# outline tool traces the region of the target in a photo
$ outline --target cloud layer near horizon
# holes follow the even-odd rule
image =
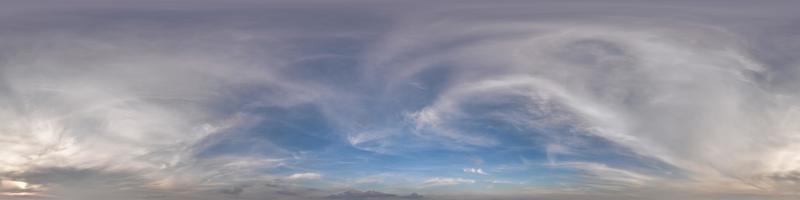
[[[87,1],[68,6],[18,1],[0,10],[0,151],[0,198],[67,199],[384,199],[679,199],[791,199],[800,196],[800,63],[795,54],[800,49],[798,15],[791,9],[796,3],[778,1],[757,5],[738,2],[650,3],[621,1],[558,3],[554,1],[488,3],[472,2],[286,2],[222,4],[211,2],[129,2],[114,4]]]

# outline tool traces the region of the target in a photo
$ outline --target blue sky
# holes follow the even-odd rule
[[[800,71],[797,2],[788,1],[678,1],[668,2],[612,0],[590,1],[299,1],[105,1],[81,0],[68,3],[48,1],[8,1],[0,10],[0,132],[0,199],[272,199],[287,200],[310,199],[551,199],[556,200],[609,199],[665,200],[670,199],[797,199],[800,191]]]

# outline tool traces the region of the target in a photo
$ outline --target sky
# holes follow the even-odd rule
[[[345,0],[324,1],[96,0],[52,1],[41,0],[7,0],[0,7],[0,199],[87,200],[229,200],[473,200],[777,200],[800,199],[800,55],[800,1],[709,1],[581,0],[482,1],[476,0],[391,1]]]

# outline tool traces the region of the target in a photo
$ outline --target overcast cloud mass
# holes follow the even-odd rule
[[[486,1],[454,0],[430,1],[209,1],[174,0],[117,1],[83,0],[73,1],[13,0],[0,2],[0,199],[129,200],[222,200],[229,199],[266,200],[405,200],[412,199],[445,200],[495,199],[522,200],[777,200],[800,199],[800,20],[799,1],[626,1],[622,0],[576,1]]]

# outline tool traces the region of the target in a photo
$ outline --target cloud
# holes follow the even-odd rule
[[[500,23],[491,20],[483,21],[453,14],[443,17],[439,23],[411,22],[407,29],[402,28],[384,43],[386,49],[375,55],[377,66],[382,66],[387,70],[398,70],[387,79],[401,82],[434,67],[453,66],[451,81],[434,102],[411,115],[418,126],[452,130],[437,132],[451,138],[469,138],[475,135],[474,131],[460,126],[463,121],[492,119],[536,130],[550,140],[567,140],[572,136],[559,130],[570,130],[574,133],[595,136],[619,145],[637,155],[652,158],[678,168],[706,186],[739,182],[731,190],[759,191],[763,186],[746,188],[764,174],[780,173],[797,167],[792,164],[781,164],[780,170],[772,165],[796,159],[783,153],[796,151],[792,128],[786,129],[785,121],[793,121],[797,103],[792,96],[797,94],[776,94],[768,89],[771,85],[757,78],[774,70],[750,55],[745,41],[733,31],[719,26],[649,18],[627,17],[611,20],[600,18],[550,21],[529,19]],[[476,110],[475,105],[508,106],[515,109]],[[476,41],[447,46],[448,41],[480,37]],[[456,139],[451,141],[469,144],[497,145]],[[564,154],[563,148],[547,148],[551,154]],[[734,160],[726,157],[732,152],[738,156]],[[658,23],[658,27],[643,22]],[[693,41],[704,41],[701,45]]]
[[[464,168],[463,171],[468,173],[472,173],[482,175],[489,175],[489,174],[485,172],[480,168]]]
[[[587,187],[609,190],[623,190],[632,187],[637,187],[644,186],[649,182],[653,182],[657,181],[657,178],[626,170],[609,167],[603,164],[582,162],[566,162],[564,163],[559,163],[548,165],[552,167],[567,168],[577,169],[583,171],[587,177],[584,183]]]
[[[497,180],[493,180],[488,182],[491,182],[489,183],[496,184],[519,184],[521,183],[511,182],[513,181]]]
[[[323,175],[316,173],[306,172],[308,173],[300,173],[292,174],[286,177],[286,179],[291,180],[314,180],[321,179]]]
[[[250,186],[251,185],[238,185],[231,188],[227,188],[223,189],[220,190],[221,193],[233,195],[237,196],[244,192],[244,189]]]
[[[436,177],[424,181],[423,184],[427,186],[449,186],[463,184],[471,184],[476,182],[476,181],[472,179],[454,178],[450,178]]]
[[[252,31],[237,31],[210,24],[178,28],[159,33],[151,26],[174,26],[169,20],[147,25],[135,23],[135,16],[109,16],[101,10],[92,10],[74,17],[86,19],[97,25],[90,37],[78,29],[83,20],[61,18],[59,14],[44,14],[37,18],[45,22],[28,24],[29,31],[11,31],[0,33],[0,37],[13,42],[0,44],[0,54],[3,58],[0,93],[0,119],[7,122],[0,126],[0,146],[8,147],[0,149],[0,173],[25,173],[42,169],[103,170],[99,174],[136,173],[134,184],[151,185],[163,190],[203,188],[209,185],[233,183],[271,176],[262,174],[252,174],[255,170],[288,165],[278,160],[292,156],[284,150],[267,142],[256,144],[272,153],[258,155],[208,156],[209,149],[213,149],[223,141],[231,139],[266,119],[265,115],[251,113],[256,109],[266,107],[289,107],[311,101],[323,93],[274,76],[280,61],[254,42],[271,40],[268,33],[251,38]],[[199,34],[195,30],[216,29],[211,27],[221,28],[216,31]],[[48,26],[49,22],[56,22],[65,26]],[[76,187],[70,189],[78,191],[93,189]],[[37,183],[49,187],[53,186],[46,181]],[[132,9],[123,11],[135,13],[143,10]],[[48,13],[37,9],[31,13]],[[279,51],[276,44],[272,50]]]
[[[20,181],[19,181],[4,180],[0,181],[0,188],[7,189],[27,189],[28,187],[28,183]]]
[[[22,181],[6,180],[0,178],[0,197],[41,197],[46,195],[42,193],[44,189],[42,185],[34,184],[30,184],[26,182]]]
[[[150,187],[146,178],[137,175],[132,172],[113,172],[103,169],[51,168],[34,168],[24,172],[18,172],[4,175],[13,180],[21,180],[15,182],[25,182],[25,184],[18,184],[18,186],[25,186],[8,192],[14,193],[22,193],[28,196],[67,199],[98,198],[116,196],[122,199],[133,199],[140,197],[144,194],[156,195],[161,194],[167,195],[169,194]]]
[[[351,200],[368,199],[420,199],[424,196],[414,193],[407,195],[399,195],[380,192],[376,191],[371,191],[349,190],[347,191],[330,195],[326,198],[333,199],[347,199]]]
[[[554,1],[490,3],[476,1],[454,2],[243,2],[230,3],[202,2],[176,7],[152,2],[111,3],[85,0],[71,5],[14,1],[0,11],[0,100],[0,198],[30,196],[66,199],[227,199],[320,199],[350,186],[337,180],[353,180],[360,187],[386,187],[392,191],[412,192],[419,186],[454,186],[430,189],[425,198],[464,199],[464,195],[436,195],[473,189],[483,183],[525,183],[494,188],[479,198],[622,199],[789,199],[796,198],[800,164],[800,93],[796,2],[776,1],[754,5],[750,2],[632,2],[612,0],[572,3]],[[487,158],[471,164],[487,167],[516,165],[519,157],[531,157],[515,170],[491,172],[504,182],[440,177],[469,164],[465,157]],[[391,172],[393,180],[354,177]],[[462,168],[463,173],[490,175],[481,168]],[[391,195],[369,190],[351,195]],[[287,185],[269,186],[285,180]]]

